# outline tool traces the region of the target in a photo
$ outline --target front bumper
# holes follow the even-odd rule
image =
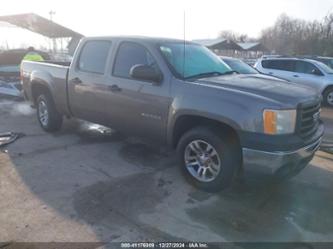
[[[322,140],[322,136],[314,142],[300,149],[293,151],[282,151],[270,152],[252,149],[247,148],[243,148],[243,163],[244,169],[252,169],[259,170],[266,173],[273,174],[282,174],[289,171],[299,171],[305,167],[312,159],[315,153],[319,148]]]

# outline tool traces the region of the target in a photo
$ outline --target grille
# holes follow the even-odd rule
[[[316,132],[319,125],[320,119],[320,113],[321,103],[319,102],[314,102],[310,103],[304,104],[301,105],[299,123],[299,133],[302,138],[307,138],[311,136]]]

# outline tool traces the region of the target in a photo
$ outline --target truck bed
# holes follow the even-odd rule
[[[58,61],[50,60],[45,60],[47,61],[43,61],[40,63],[44,63],[57,65],[69,67],[71,63],[71,62]]]
[[[30,101],[34,102],[34,97],[32,94],[32,82],[38,82],[38,84],[42,84],[52,90],[53,98],[56,105],[60,112],[65,113],[69,112],[68,108],[67,87],[67,81],[68,73],[70,62],[48,61],[39,62],[29,61],[23,61],[21,65],[21,70],[23,86],[24,94],[26,98]]]

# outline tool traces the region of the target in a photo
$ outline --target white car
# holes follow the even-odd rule
[[[323,63],[315,60],[303,58],[275,57],[268,57],[264,56],[257,61],[254,67],[261,73],[278,77],[296,83],[309,86],[315,89],[321,93],[323,97],[323,102],[327,105],[333,107],[333,70]]]

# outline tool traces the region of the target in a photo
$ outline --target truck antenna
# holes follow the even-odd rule
[[[183,16],[183,80],[185,77],[185,59],[186,59],[185,55],[186,39],[186,14],[184,9]]]

